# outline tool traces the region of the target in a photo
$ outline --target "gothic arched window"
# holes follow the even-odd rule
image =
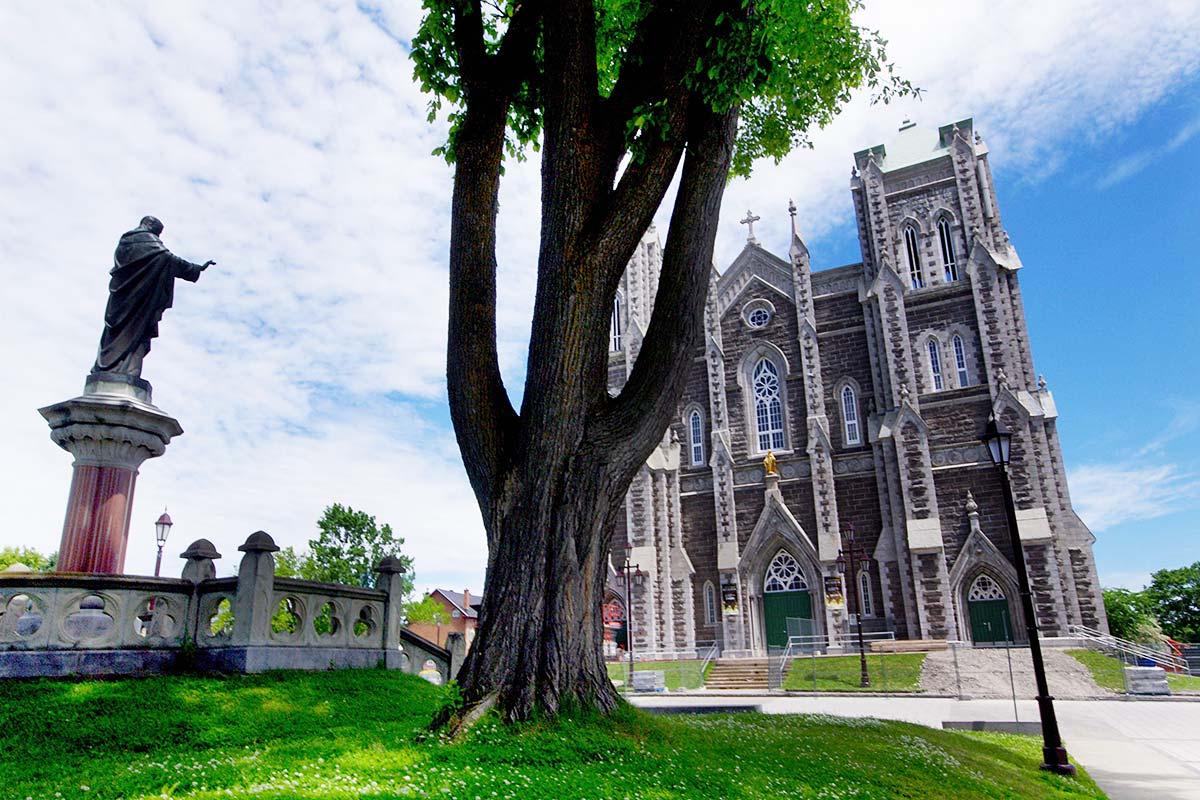
[[[970,381],[966,363],[965,346],[961,336],[956,334],[952,339],[956,370],[959,386],[962,387],[969,385]]]
[[[610,351],[621,351],[622,345],[621,307],[620,296],[614,297],[611,325],[611,332]]]
[[[917,233],[915,228],[910,225],[905,228],[903,233],[907,263],[912,289],[919,289],[924,287],[924,278],[922,274]]]
[[[808,587],[798,562],[789,552],[781,550],[774,558],[767,570],[764,582],[764,592],[806,591]]]
[[[861,615],[865,618],[872,618],[875,616],[872,591],[869,571],[863,570],[858,573],[859,607]]]
[[[717,608],[715,588],[711,582],[705,582],[703,593],[704,605],[704,617],[706,625],[715,625],[717,621]]]
[[[861,437],[856,398],[854,390],[850,385],[845,385],[841,392],[841,399],[844,427],[844,441],[847,446],[861,444]]]
[[[690,413],[688,422],[690,451],[690,461],[693,466],[699,466],[704,464],[704,438],[703,433],[704,429],[702,415],[697,408]]]
[[[988,574],[981,574],[976,578],[971,587],[968,594],[968,601],[974,601],[1002,600],[1007,599],[1002,588]]]
[[[955,256],[950,222],[947,217],[943,216],[938,220],[937,228],[944,270],[944,278],[948,282],[959,280],[958,268]]]
[[[930,338],[927,343],[927,347],[930,365],[930,371],[933,391],[941,391],[944,387],[939,345],[936,339]]]
[[[753,369],[752,381],[759,451],[764,452],[771,450],[784,448],[785,442],[779,371],[769,358],[762,358]]]

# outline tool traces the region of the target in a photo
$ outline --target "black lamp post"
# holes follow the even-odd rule
[[[1019,591],[1025,618],[1038,693],[1037,700],[1043,735],[1043,758],[1042,769],[1065,775],[1075,775],[1076,769],[1069,761],[1067,752],[1062,744],[1053,704],[1053,698],[1049,692],[1041,650],[1038,628],[1023,549],[1020,539],[1008,467],[1010,458],[1012,434],[1003,423],[991,415],[982,439],[987,446],[993,463],[1000,474],[1007,522],[1013,542],[1014,563],[1017,573]]]
[[[155,524],[157,547],[157,555],[154,576],[159,578],[160,572],[163,549],[169,535],[173,523],[165,508],[163,513],[157,520]]]
[[[630,564],[627,559],[622,569],[625,581],[626,599],[626,643],[629,666],[629,675],[630,689],[632,689],[632,675],[634,667],[634,653],[632,621],[633,613],[631,598],[631,579],[635,579],[640,587],[645,575],[640,569],[640,565]]]
[[[850,610],[857,616],[857,629],[860,660],[860,686],[866,688],[871,687],[865,651],[862,620],[863,609],[858,586],[857,569],[868,569],[871,560],[865,548],[854,539],[853,525],[848,525],[842,538],[843,544],[836,561],[839,572],[846,575],[848,566],[850,574],[846,581],[847,591],[853,603]]]

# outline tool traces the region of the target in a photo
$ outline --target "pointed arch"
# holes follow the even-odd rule
[[[749,456],[764,455],[768,451],[779,453],[790,452],[789,417],[786,384],[790,372],[787,360],[780,349],[770,342],[760,340],[744,354],[740,363],[738,377],[743,393],[747,434],[746,439]]]
[[[958,262],[953,239],[953,231],[950,219],[946,214],[940,214],[937,221],[936,225],[943,268],[943,275],[946,282],[953,282],[959,280]]]
[[[704,414],[699,404],[693,402],[685,410],[683,421],[686,434],[687,448],[687,463],[694,467],[706,465],[705,428]]]
[[[925,347],[928,358],[929,372],[932,391],[941,391],[945,388],[945,384],[942,367],[941,354],[941,347],[937,338],[931,335],[927,340]]]
[[[925,284],[921,263],[918,232],[916,225],[911,223],[904,226],[902,236],[911,289],[922,289]]]
[[[862,445],[864,438],[863,423],[859,401],[860,397],[858,383],[851,378],[844,377],[835,384],[835,403],[841,417],[842,423],[841,427],[843,447],[856,447]]]
[[[715,626],[718,620],[717,603],[717,599],[715,587],[712,581],[706,581],[703,587],[704,622],[706,626]]]
[[[622,311],[622,298],[619,291],[614,297],[610,328],[610,351],[614,352],[621,351],[623,342]]]
[[[764,576],[763,589],[764,593],[791,591],[806,591],[810,588],[802,570],[800,563],[795,556],[782,547],[776,554],[770,563]]]
[[[970,378],[967,365],[966,346],[961,335],[956,333],[952,337],[952,347],[957,381],[960,387],[964,387],[970,385]]]
[[[862,569],[858,572],[857,579],[857,587],[859,604],[858,609],[864,619],[873,619],[876,615],[876,611],[870,573],[869,569]]]

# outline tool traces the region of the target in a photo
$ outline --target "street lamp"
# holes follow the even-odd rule
[[[860,660],[860,686],[864,688],[870,687],[870,681],[865,653],[862,619],[863,610],[861,598],[858,594],[857,570],[868,568],[871,560],[865,548],[855,540],[852,524],[847,526],[843,538],[844,549],[840,549],[836,560],[838,571],[845,576],[848,566],[850,574],[845,582],[850,598],[854,603],[851,608],[853,614],[856,609],[858,641]]]
[[[1077,769],[1069,762],[1067,751],[1063,747],[1051,696],[1049,692],[1041,650],[1038,627],[1033,604],[1026,564],[1017,524],[1015,507],[1008,468],[1011,451],[1012,432],[993,414],[989,418],[982,440],[986,444],[993,463],[1000,474],[1007,522],[1013,543],[1014,563],[1017,572],[1019,592],[1026,624],[1038,693],[1037,700],[1043,735],[1043,758],[1042,769],[1065,775],[1074,775]]]
[[[631,600],[631,577],[636,580],[640,587],[646,574],[640,571],[640,564],[630,564],[628,558],[622,568],[625,583],[626,603],[626,644],[629,667],[629,689],[632,690],[632,676],[634,668],[633,641],[633,633],[632,624],[633,612]]]
[[[159,578],[160,572],[163,549],[169,535],[173,523],[165,508],[164,511],[157,520],[155,524],[157,547],[157,555],[154,576]]]

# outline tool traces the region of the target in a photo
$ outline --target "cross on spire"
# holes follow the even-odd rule
[[[754,215],[749,209],[745,218],[739,221],[740,223],[748,226],[747,242],[753,244],[758,244],[758,240],[755,238],[753,230],[753,224],[762,218]]]

